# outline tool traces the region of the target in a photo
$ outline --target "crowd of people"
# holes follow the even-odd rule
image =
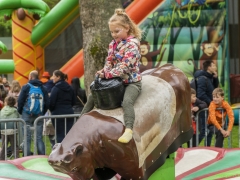
[[[66,80],[67,75],[58,70],[53,72],[52,77],[48,72],[44,72],[40,79],[39,76],[38,71],[34,70],[29,73],[29,82],[21,87],[20,83],[16,79],[9,83],[6,77],[0,77],[0,119],[5,119],[22,118],[25,122],[27,126],[27,155],[32,155],[31,148],[31,144],[32,136],[31,127],[33,127],[35,119],[41,116],[68,114],[80,114],[83,107],[87,100],[85,90],[81,88],[79,78],[75,77],[72,80],[70,85]],[[48,135],[52,148],[55,143],[58,143],[62,141],[65,135],[65,123],[63,118],[56,118],[57,125],[54,120],[46,118],[46,119],[38,121],[35,129],[37,136],[37,151],[39,155],[45,155],[45,145],[43,141],[43,135]],[[0,160],[4,160],[7,152],[5,152],[5,144],[11,143],[9,147],[16,159],[19,155],[19,146],[18,142],[13,143],[14,138],[17,139],[18,131],[17,123],[16,123],[10,121],[5,123],[1,123],[0,129],[1,131],[1,135],[2,145],[0,153]],[[73,118],[68,118],[66,121],[66,133],[70,130],[73,125]]]
[[[196,136],[198,136],[199,142],[199,145],[205,137],[205,146],[211,146],[213,134],[216,138],[215,143],[215,147],[223,147],[224,138],[229,137],[231,131],[233,126],[234,120],[234,116],[233,111],[231,107],[228,102],[224,100],[224,91],[219,87],[219,83],[216,64],[211,60],[206,60],[203,64],[203,69],[195,72],[194,77],[196,80],[196,91],[192,89],[191,94],[191,100],[192,104],[191,105],[193,117],[193,126],[194,128],[196,123],[195,116],[197,112],[204,108],[208,108],[208,112],[202,111],[200,112],[198,117],[199,129],[199,134],[194,133],[192,144],[193,147],[199,146],[196,143]],[[227,123],[226,119],[226,115],[228,115],[229,122]]]

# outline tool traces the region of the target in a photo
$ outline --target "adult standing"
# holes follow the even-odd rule
[[[52,114],[53,115],[74,114],[73,108],[72,108],[75,103],[75,95],[73,90],[71,86],[65,81],[67,77],[67,75],[63,73],[59,70],[54,70],[52,78],[55,85],[52,89],[50,96],[50,108],[49,108]],[[52,123],[55,128],[57,138],[56,136],[57,143],[63,142],[62,141],[73,125],[74,123],[74,118],[66,118],[66,128],[65,125],[65,118],[57,118],[56,121],[56,125],[54,119],[52,119]]]
[[[203,64],[203,70],[196,71],[194,75],[194,78],[197,79],[197,86],[196,84],[197,90],[197,98],[198,98],[202,101],[204,101],[209,107],[211,100],[212,102],[213,98],[212,93],[214,89],[218,87],[219,83],[217,71],[217,68],[215,64],[212,60],[206,60]],[[199,143],[202,141],[205,136],[206,126],[206,121],[207,117],[205,117],[205,112],[201,112],[199,115],[200,130],[199,139]],[[210,146],[211,138],[212,140],[212,135],[208,133],[207,140],[205,143],[207,146]]]
[[[74,91],[75,95],[76,103],[73,107],[74,113],[76,114],[80,114],[87,100],[86,94],[84,89],[82,89],[80,85],[80,81],[79,78],[75,77],[71,79],[71,85]]]
[[[45,73],[44,71],[40,80],[43,84],[43,85],[47,90],[48,93],[50,93],[52,88],[53,88],[54,84],[52,79],[50,79],[50,75],[49,72],[45,71]]]
[[[23,118],[26,123],[27,127],[27,155],[31,155],[31,150],[30,152],[31,144],[31,132],[30,127],[32,127],[36,118],[45,114],[47,111],[49,107],[49,99],[48,94],[46,90],[42,85],[42,83],[38,78],[38,73],[35,69],[34,71],[31,71],[29,75],[29,79],[28,83],[23,86],[20,93],[18,100],[18,111],[22,116],[22,120]],[[29,111],[30,107],[29,106],[29,101],[32,97],[32,95],[30,91],[32,88],[39,89],[39,90],[42,94],[43,102],[42,100],[43,107],[40,108],[41,113],[37,114],[34,114]],[[38,121],[36,129],[37,139],[37,150],[39,155],[44,155],[45,153],[45,147],[44,143],[42,139],[43,125],[43,121]],[[30,102],[33,103],[37,101],[38,100]]]
[[[53,126],[50,118],[46,118],[45,120],[44,118],[43,135],[48,136],[49,140],[51,144],[51,147],[53,147],[55,143],[55,130]],[[48,71],[44,71],[40,80],[43,84],[43,85],[46,89],[50,97],[51,89],[53,88],[54,84],[52,79],[50,79],[50,75]],[[51,114],[49,110],[48,110],[46,114],[44,115],[46,116],[50,116]]]

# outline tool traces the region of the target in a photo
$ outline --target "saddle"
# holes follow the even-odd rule
[[[120,107],[122,103],[124,95],[125,89],[125,87],[121,78],[119,77],[114,78],[110,79],[105,79],[99,78],[98,75],[92,83],[91,82],[90,88],[94,101],[94,103],[95,107],[101,109],[105,110],[114,109]]]

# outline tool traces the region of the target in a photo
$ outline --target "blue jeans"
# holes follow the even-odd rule
[[[26,122],[27,128],[27,156],[31,155],[31,132],[30,127],[34,127],[33,126],[35,119],[39,116],[34,116],[30,115],[23,111],[22,114],[22,119]],[[44,143],[42,139],[43,127],[43,120],[39,120],[41,121],[38,121],[36,129],[37,133],[36,132],[37,138],[37,147],[38,155],[44,155],[45,153],[45,147]]]

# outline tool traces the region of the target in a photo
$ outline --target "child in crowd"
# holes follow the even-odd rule
[[[14,80],[13,80],[11,84],[11,87],[8,93],[8,96],[12,96],[16,98],[16,102],[15,107],[17,107],[17,103],[19,95],[21,90],[21,86],[19,82],[20,81]]]
[[[119,142],[124,143],[128,143],[132,138],[132,131],[135,118],[134,103],[141,91],[141,75],[139,71],[140,60],[141,56],[140,51],[140,47],[141,31],[138,27],[122,9],[116,9],[114,15],[110,19],[108,23],[111,34],[113,39],[109,46],[108,54],[104,68],[96,73],[100,78],[104,78],[109,79],[116,77],[121,77],[126,87],[122,105],[123,111],[124,112],[125,130],[124,134],[118,139]],[[81,115],[88,112],[92,110],[94,106],[94,102],[91,93],[88,98],[87,102],[82,111]]]
[[[225,102],[224,99],[224,91],[220,88],[215,88],[213,92],[213,100],[210,104],[209,108],[208,127],[209,131],[213,134],[215,133],[216,137],[216,140],[215,147],[223,147],[223,144],[224,138],[228,137],[230,134],[233,126],[234,120],[234,115],[231,107],[226,100]],[[229,121],[228,126],[226,130],[226,124],[227,126],[225,119],[226,119],[226,115],[228,115],[228,116]],[[224,110],[218,109],[216,108],[221,108]]]
[[[204,102],[200,100],[196,97],[196,92],[195,90],[191,88],[191,104],[192,120],[192,125],[194,132],[192,139],[192,147],[196,147],[196,124],[195,117],[198,111],[203,109],[206,108],[207,108],[207,104]],[[190,147],[190,142],[188,142],[188,147]]]
[[[8,81],[6,77],[3,77],[2,80],[2,82],[4,86],[6,91],[8,92],[10,88],[9,82]]]
[[[16,157],[14,158],[18,158],[19,156],[19,149],[17,144],[18,144],[16,136],[17,130],[16,123],[14,122],[2,122],[0,127],[1,131],[2,145],[2,149],[0,153],[0,160],[4,160],[5,158],[5,140],[7,146],[10,141],[11,147],[11,149],[14,155],[15,155],[16,152]],[[0,115],[0,121],[1,123],[1,119],[8,119],[19,118],[19,115],[16,108],[14,106],[16,102],[16,101],[15,97],[11,96],[7,96],[9,97],[6,97],[4,102],[5,104],[4,108],[1,110]],[[14,145],[14,135],[16,139],[16,145]],[[6,127],[5,129],[5,125],[6,123]]]

